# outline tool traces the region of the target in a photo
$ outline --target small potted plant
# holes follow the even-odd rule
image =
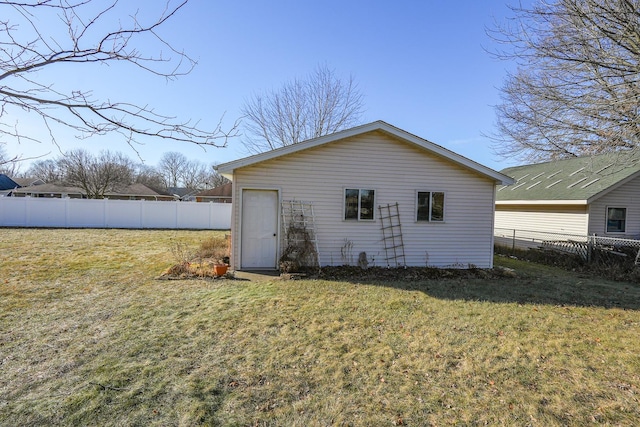
[[[222,276],[226,274],[228,269],[229,257],[227,256],[223,256],[215,261],[213,266],[213,270],[214,276]]]
[[[229,239],[227,236],[221,237],[223,236],[214,235],[201,242],[198,255],[201,259],[207,261],[208,272],[215,277],[223,276],[226,274],[229,267],[229,258],[230,250]]]

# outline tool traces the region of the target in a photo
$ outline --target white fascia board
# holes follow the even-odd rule
[[[391,134],[421,147],[441,157],[445,158],[466,168],[473,170],[494,180],[499,184],[504,185],[510,185],[515,183],[515,179],[507,175],[503,174],[456,153],[436,144],[383,122],[378,122],[383,124],[379,129]]]
[[[506,200],[504,201],[496,201],[496,205],[587,205],[589,200]]]
[[[377,121],[332,134],[316,138],[266,152],[218,165],[217,169],[219,173],[226,177],[232,176],[235,169],[244,167],[322,145],[328,143],[373,131],[381,131],[418,146],[437,155],[490,178],[502,185],[510,185],[514,183],[514,179],[431,142],[381,121]]]

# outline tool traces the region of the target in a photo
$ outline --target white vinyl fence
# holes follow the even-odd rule
[[[0,197],[0,227],[51,227],[74,228],[125,228],[142,229],[146,228],[163,229],[231,229],[231,203],[208,203],[163,201],[90,199],[11,197]]]

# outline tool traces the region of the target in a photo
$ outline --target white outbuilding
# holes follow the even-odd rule
[[[493,264],[494,214],[496,186],[514,183],[511,178],[433,143],[381,121],[364,125],[219,165],[217,170],[233,182],[232,245],[231,268],[236,270],[277,269],[282,262],[298,261],[307,265],[410,266],[491,268]]]

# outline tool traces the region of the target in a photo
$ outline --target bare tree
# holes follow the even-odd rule
[[[185,53],[173,47],[162,35],[162,26],[187,4],[188,0],[166,0],[157,15],[150,19],[133,6],[133,10],[122,9],[132,4],[113,0],[107,3],[93,0],[18,0],[0,2],[0,119],[0,134],[19,142],[23,140],[40,141],[39,137],[29,132],[29,128],[8,122],[12,112],[20,110],[40,118],[44,128],[48,130],[50,141],[57,145],[56,134],[63,129],[71,129],[80,138],[110,134],[119,135],[132,147],[143,138],[188,142],[206,146],[225,146],[228,137],[236,133],[235,125],[229,131],[223,131],[220,122],[212,129],[203,129],[190,120],[183,120],[156,112],[151,106],[107,99],[97,100],[89,88],[66,89],[50,80],[44,71],[64,67],[83,67],[88,74],[98,65],[126,64],[147,73],[170,80],[189,73],[197,63]],[[143,10],[147,11],[152,7],[150,2]],[[99,68],[103,74],[108,68]],[[154,53],[147,49],[158,49]]]
[[[11,157],[7,152],[3,145],[0,145],[0,174],[4,174],[11,177],[15,176],[19,170],[19,166],[17,162],[17,157]]]
[[[246,101],[242,108],[245,136],[242,142],[247,150],[252,153],[258,153],[297,143],[302,141],[336,132],[350,127],[358,123],[363,111],[363,96],[358,89],[353,77],[343,80],[336,75],[335,71],[323,66],[319,66],[305,80],[295,79],[283,85],[280,90],[268,92],[266,95],[256,94]]]
[[[178,187],[182,185],[181,181],[184,169],[189,160],[182,153],[176,152],[165,152],[162,156],[157,166],[157,170],[163,178],[164,182],[165,188]]]
[[[186,188],[194,190],[201,190],[205,188],[208,180],[207,172],[207,166],[201,162],[195,160],[191,160],[186,163],[182,173],[182,185]]]
[[[59,162],[64,174],[63,182],[82,188],[89,198],[103,198],[109,192],[118,191],[134,182],[135,167],[130,159],[120,153],[112,153],[104,150],[99,156],[95,157],[85,150],[77,149],[66,153],[60,158]]]
[[[159,171],[155,167],[143,164],[137,164],[135,172],[135,177],[134,182],[143,184],[152,189],[156,191],[162,191],[166,189],[163,178]]]
[[[502,89],[502,102],[496,107],[497,119],[496,149],[504,156],[532,160],[560,158],[637,148],[640,143],[640,0],[559,0],[555,1],[540,1],[530,8],[514,8],[515,17],[512,22],[495,29],[492,34],[494,39],[505,44],[505,50],[495,52],[498,57],[518,61],[517,71],[508,75]]]
[[[44,160],[39,160],[32,163],[25,175],[29,177],[38,178],[47,183],[57,183],[62,181],[63,177],[63,172],[61,168],[59,160],[46,159]]]
[[[208,172],[207,177],[207,187],[214,188],[231,182],[230,180],[219,174],[214,165],[212,165]]]
[[[205,188],[209,180],[209,172],[207,166],[202,162],[195,160],[189,160],[184,154],[177,152],[165,152],[162,156],[157,166],[157,170],[162,177],[166,188],[175,187],[183,187],[193,190],[197,190]]]

